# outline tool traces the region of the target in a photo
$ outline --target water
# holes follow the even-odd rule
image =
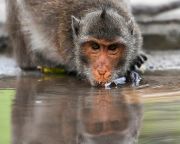
[[[8,112],[10,116],[6,116],[5,122],[9,130],[5,134],[0,129],[0,143],[2,138],[4,138],[3,144],[8,144],[8,142],[14,144],[132,144],[136,143],[141,144],[179,144],[180,138],[180,77],[178,71],[168,71],[166,72],[145,73],[144,79],[140,87],[134,88],[130,86],[126,86],[119,88],[114,88],[110,90],[106,90],[103,88],[96,88],[89,86],[89,84],[69,76],[58,77],[50,76],[39,76],[31,75],[14,78],[6,78],[1,80],[1,87],[4,87],[6,91],[13,90],[8,88],[16,87],[15,88],[14,98],[8,100],[12,103]],[[0,91],[0,102],[8,101],[1,98],[6,96]],[[6,103],[1,103],[4,105],[9,105]]]

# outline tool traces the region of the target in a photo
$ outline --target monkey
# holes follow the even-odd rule
[[[27,70],[36,68],[38,65],[42,65],[52,67],[63,67],[68,72],[76,72],[78,76],[89,81],[92,86],[101,86],[114,79],[124,75],[129,71],[141,66],[148,58],[142,53],[142,44],[143,42],[140,30],[131,12],[126,0],[37,0],[7,0],[7,7],[8,11],[7,20],[7,27],[10,39],[12,43],[17,63],[22,69]]]

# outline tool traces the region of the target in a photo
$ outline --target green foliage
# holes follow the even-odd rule
[[[178,101],[174,101],[172,102],[158,102],[145,104],[144,109],[144,118],[142,126],[141,134],[139,140],[139,144],[179,144],[180,140],[180,102]]]
[[[11,142],[11,108],[12,100],[15,94],[15,90],[9,89],[3,89],[5,90],[0,90],[0,144],[10,144]]]

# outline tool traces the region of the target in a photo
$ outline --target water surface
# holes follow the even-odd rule
[[[149,73],[145,74],[144,79],[140,87],[135,88],[130,85],[119,88],[114,88],[110,90],[106,90],[103,88],[95,88],[90,86],[86,83],[69,76],[58,77],[52,76],[41,76],[31,75],[19,77],[17,78],[1,79],[1,86],[5,90],[9,90],[9,88],[15,88],[14,98],[10,99],[11,103],[9,114],[6,118],[10,126],[8,126],[9,132],[4,133],[0,130],[1,136],[4,137],[9,133],[9,141],[13,144],[132,144],[136,143],[143,144],[179,144],[180,138],[180,77],[178,71],[169,71],[162,73],[164,72]],[[5,97],[5,94],[0,93],[0,98]],[[8,143],[7,136],[4,144]],[[1,103],[6,100],[1,99]]]

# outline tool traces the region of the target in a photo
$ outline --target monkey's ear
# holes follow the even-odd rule
[[[73,31],[76,36],[79,34],[80,20],[77,18],[73,16],[71,16],[72,23],[72,27]]]

